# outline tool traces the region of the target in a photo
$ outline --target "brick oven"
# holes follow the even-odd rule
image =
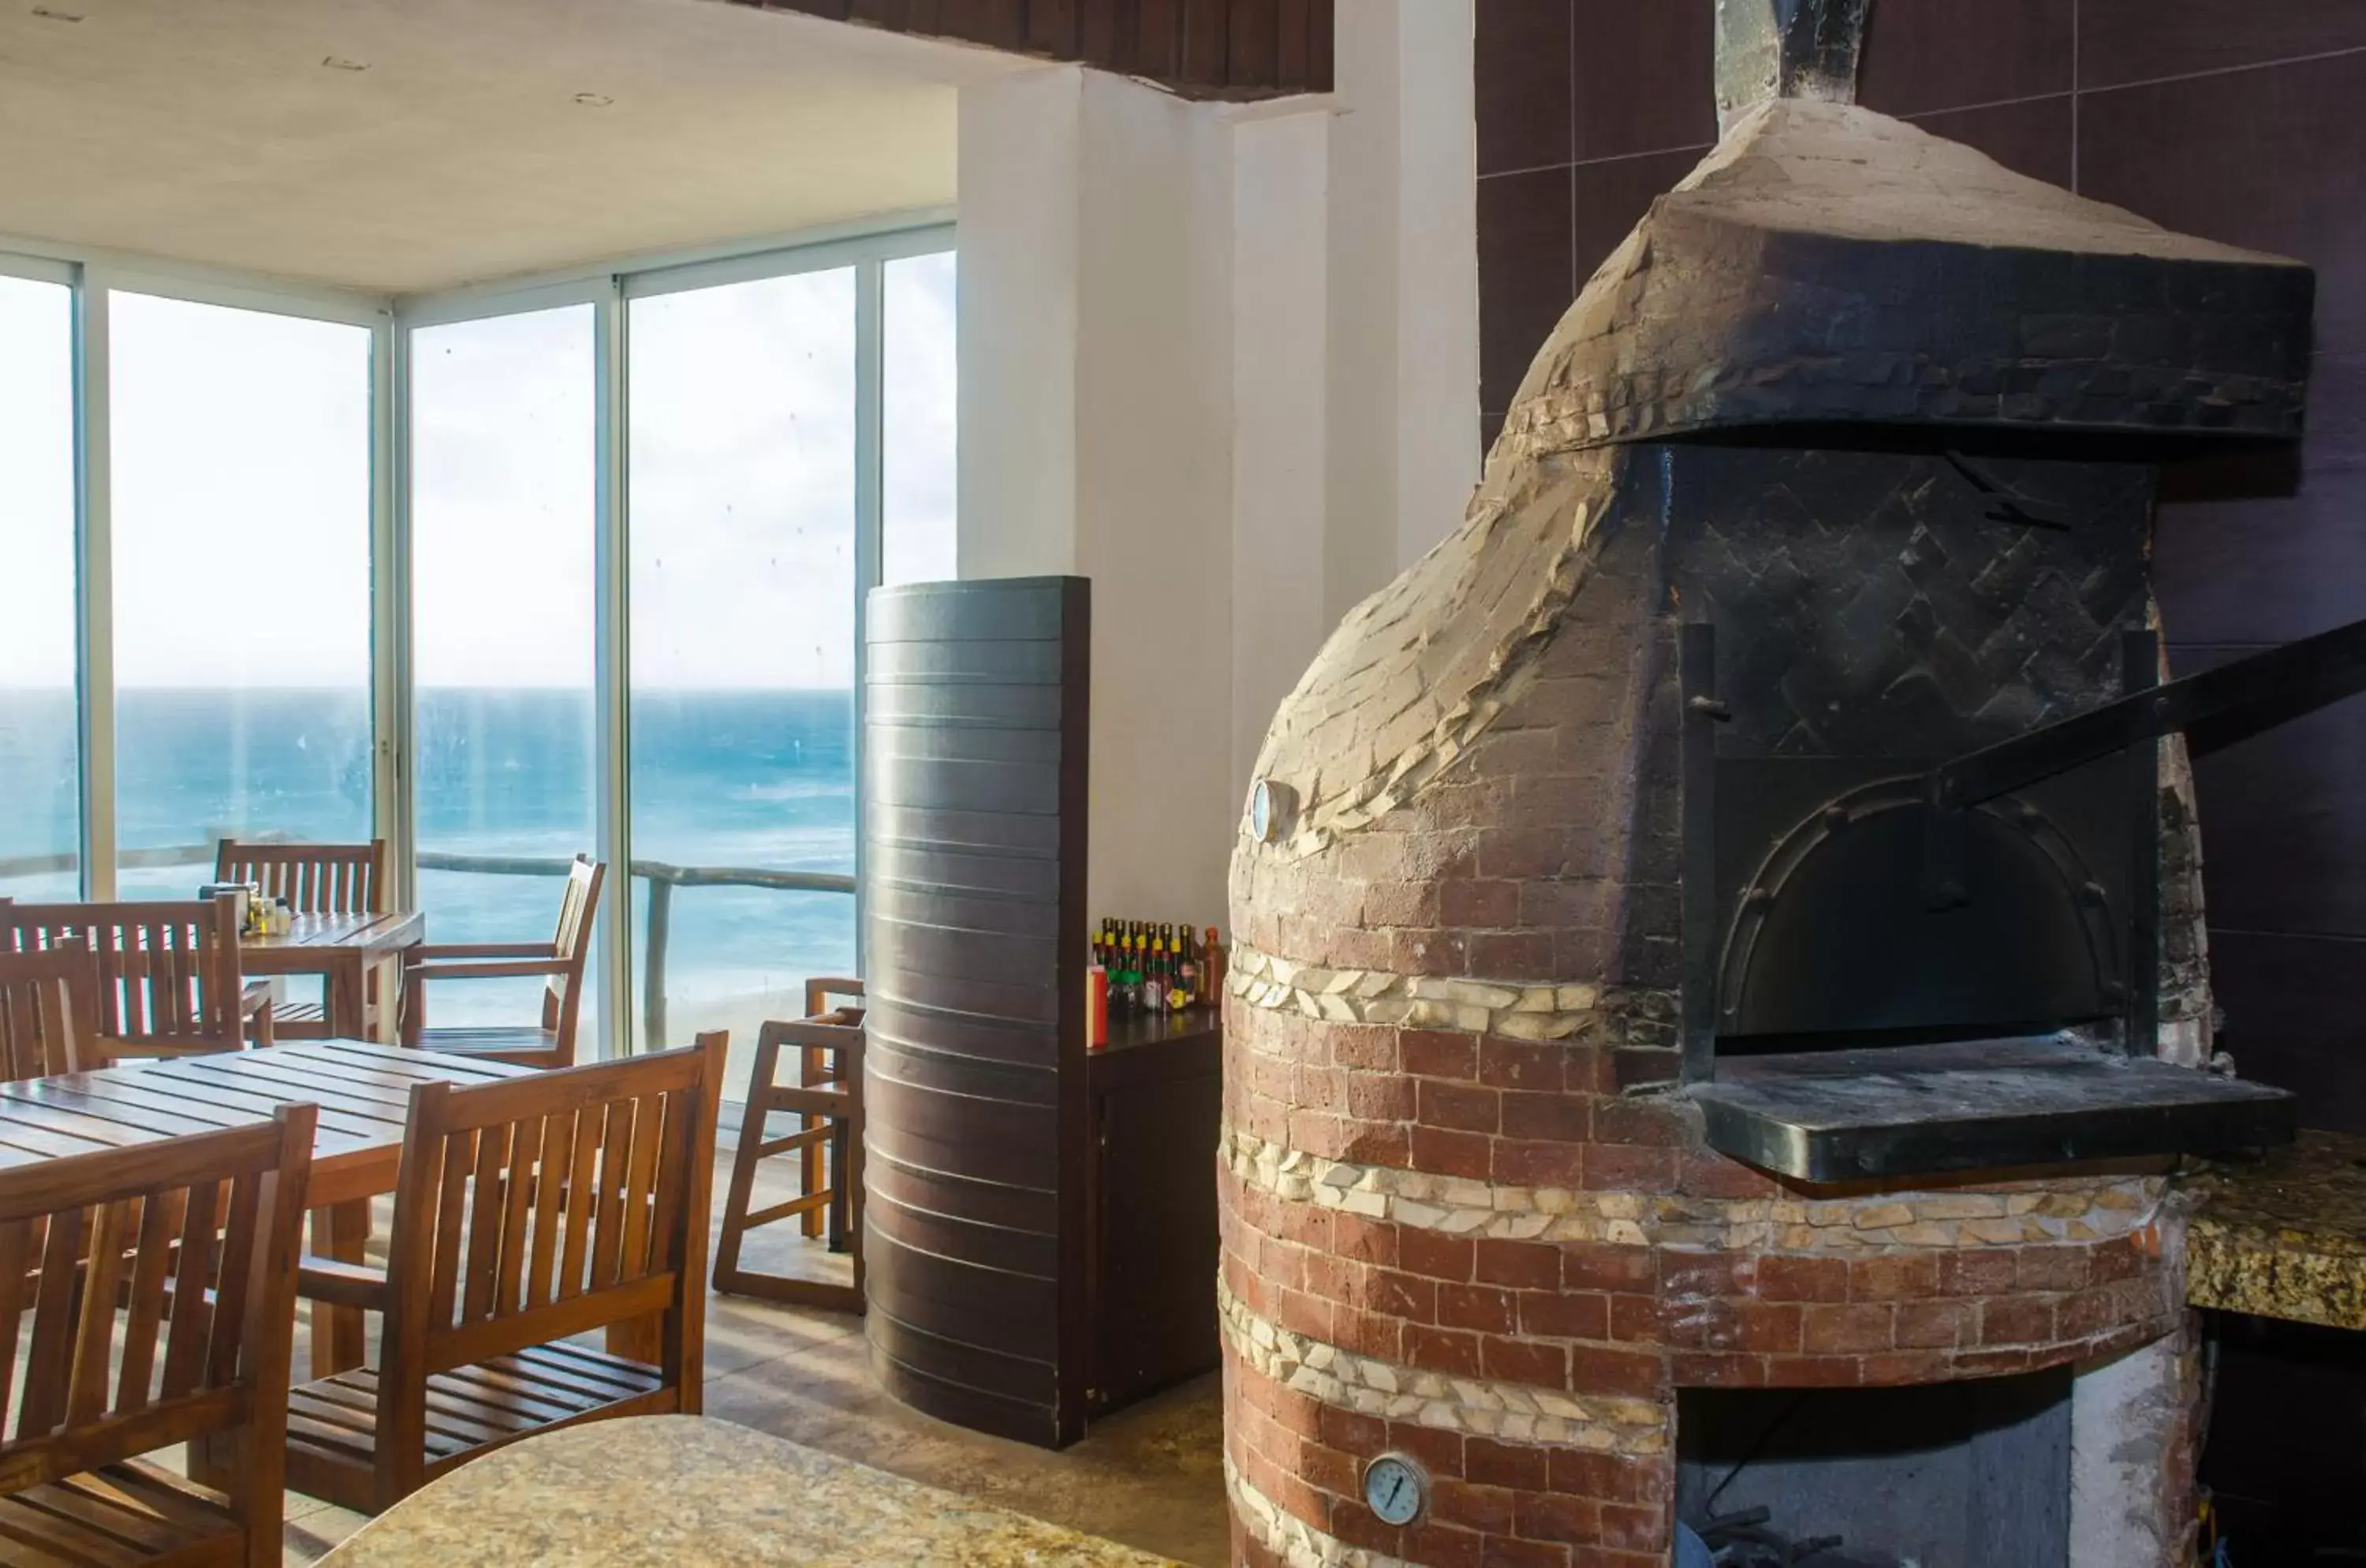
[[[2147,566],[2155,477],[2165,461],[2298,435],[2314,282],[2299,265],[2171,233],[1847,102],[1864,0],[1730,0],[1719,9],[1720,144],[1611,254],[1533,363],[1461,527],[1340,626],[1273,721],[1235,847],[1222,1192],[1227,1470],[1240,1562],[1647,1568],[1706,1540],[1736,1565],[2161,1568],[2189,1561],[2196,1364],[2184,1311],[2180,1158],[2290,1137],[2292,1104],[2214,1059],[2188,752],[2366,683],[2359,627],[2163,686]]]

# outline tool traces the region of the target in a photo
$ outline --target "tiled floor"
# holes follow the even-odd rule
[[[1222,1564],[1229,1552],[1221,1465],[1221,1402],[1212,1374],[1098,1423],[1084,1440],[1060,1454],[970,1432],[912,1412],[882,1391],[871,1375],[859,1317],[787,1308],[743,1298],[709,1296],[704,1413],[1067,1527],[1196,1564]],[[287,1498],[287,1563],[310,1563],[366,1522],[362,1517],[292,1492]],[[749,1237],[743,1266],[782,1272],[826,1271],[844,1265],[784,1223]],[[756,1205],[787,1196],[783,1160],[767,1195],[760,1182]],[[719,1152],[715,1190],[718,1205],[730,1167],[728,1148]],[[299,1326],[296,1376],[306,1376],[309,1354]],[[726,1107],[726,1128],[737,1122],[737,1108]]]

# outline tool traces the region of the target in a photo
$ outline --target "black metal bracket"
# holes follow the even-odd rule
[[[2121,1048],[2131,1055],[2148,1057],[2156,1055],[2158,1004],[2158,922],[2160,856],[2158,748],[2155,743],[2130,745],[2122,761],[2127,772],[2130,860],[2125,958],[2121,1002],[2125,1026]],[[2149,628],[2131,628],[2123,633],[2123,700],[2139,700],[2158,690],[2161,658],[2158,635]]]
[[[1952,761],[1929,775],[1932,803],[1959,810],[2022,788],[2146,739],[2206,726],[2206,734],[2192,739],[2197,756],[2366,691],[2366,619],[2158,686]]]
[[[2058,506],[2026,496],[2008,483],[1977,466],[1957,450],[1944,452],[1944,460],[1977,491],[1994,502],[1991,509],[1983,513],[1985,520],[2067,532],[2071,525],[2066,513]]]
[[[1930,806],[1924,888],[1934,908],[1953,907],[1965,899],[1963,813],[1983,803],[2170,733],[2187,731],[2191,752],[2199,756],[2366,691],[2366,619],[2146,690],[2131,681],[2129,695],[1951,761],[1926,775],[1926,798]]]
[[[1715,628],[1707,622],[1692,622],[1678,627],[1678,678],[1683,705],[1679,741],[1681,851],[1682,1074],[1685,1081],[1704,1081],[1714,1077],[1718,993],[1717,957],[1715,827],[1716,736],[1718,725],[1730,719],[1729,708],[1716,695]]]

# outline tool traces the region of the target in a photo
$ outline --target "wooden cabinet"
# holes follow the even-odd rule
[[[1113,1021],[1110,1046],[1087,1057],[1087,1100],[1093,1145],[1088,1171],[1087,1313],[1093,1364],[1087,1407],[1094,1417],[1214,1368],[1219,1360],[1215,1290],[1218,1253],[1215,1167],[1221,1119],[1221,1028],[1215,1009],[1197,1009],[1178,1019]]]

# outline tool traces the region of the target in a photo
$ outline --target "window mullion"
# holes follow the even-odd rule
[[[629,514],[626,388],[629,318],[620,277],[594,307],[595,428],[595,701],[596,820],[600,852],[610,867],[605,934],[601,950],[601,1047],[603,1055],[623,1055],[634,1051],[634,887],[631,868],[629,733]]]
[[[864,866],[865,700],[867,594],[881,581],[883,556],[884,436],[884,262],[874,255],[856,267],[855,439],[855,583],[852,716],[854,865],[857,889],[854,947],[857,975],[863,973],[867,919]]]
[[[373,816],[376,834],[388,842],[389,865],[397,880],[397,908],[417,908],[409,788],[411,705],[409,528],[407,331],[395,325],[389,314],[372,327],[371,572],[373,732]]]
[[[79,753],[81,886],[85,898],[109,901],[116,894],[117,864],[109,348],[109,296],[106,278],[93,268],[84,268],[74,288],[74,475],[77,567],[77,712]]]

